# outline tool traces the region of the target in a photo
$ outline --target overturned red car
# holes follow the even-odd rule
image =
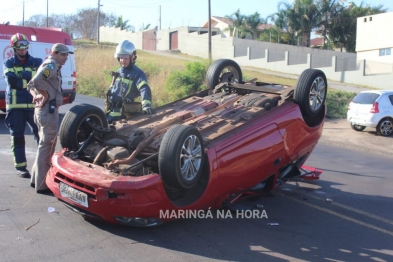
[[[46,183],[57,198],[86,218],[95,219],[131,226],[157,226],[169,219],[161,214],[176,211],[206,210],[231,204],[245,196],[270,192],[290,179],[299,177],[318,178],[320,171],[303,167],[304,163],[312,152],[322,134],[326,107],[327,79],[321,70],[307,69],[300,75],[295,87],[252,80],[244,83],[241,69],[234,60],[221,59],[214,62],[207,71],[206,80],[207,89],[189,97],[156,108],[156,114],[149,116],[136,113],[125,119],[109,124],[103,111],[94,105],[84,104],[74,106],[65,116],[60,127],[60,141],[63,149],[53,155],[51,167],[47,174]]]

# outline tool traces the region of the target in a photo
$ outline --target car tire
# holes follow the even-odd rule
[[[366,126],[357,125],[352,123],[351,124],[351,128],[356,131],[360,131],[359,132],[364,130],[366,127]]]
[[[391,136],[393,133],[393,120],[390,118],[385,118],[381,120],[377,126],[376,129],[378,135],[387,136]]]
[[[294,92],[294,97],[295,101],[299,106],[303,116],[314,117],[319,115],[324,110],[326,98],[327,90],[327,82],[326,77],[323,71],[314,69],[305,69],[299,77],[296,84]]]
[[[62,148],[66,148],[70,150],[78,150],[81,144],[86,140],[93,130],[91,126],[86,123],[86,120],[89,120],[90,122],[102,127],[107,128],[108,126],[108,122],[105,113],[100,108],[93,105],[87,104],[81,104],[73,107],[67,112],[62,121],[60,127],[59,133],[60,143]]]
[[[208,69],[206,75],[206,85],[208,90],[209,89],[211,93],[219,83],[227,82],[234,83],[242,83],[242,73],[241,69],[238,64],[234,61],[229,59],[219,59],[212,63]]]
[[[171,127],[165,134],[161,143],[159,151],[159,157],[158,161],[160,174],[163,180],[166,185],[173,188],[184,189],[192,188],[198,181],[200,179],[203,168],[205,156],[202,136],[199,131],[195,127],[187,125],[177,125]]]

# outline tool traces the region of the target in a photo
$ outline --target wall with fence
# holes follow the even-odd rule
[[[356,54],[294,46],[289,45],[233,38],[231,37],[224,38],[219,34],[212,37],[212,59],[214,60],[222,58],[233,59],[242,66],[251,66],[279,72],[294,74],[299,74],[307,68],[313,68],[320,69],[324,71],[328,79],[335,81],[351,84],[367,86],[379,89],[393,89],[393,64],[380,63],[364,60],[357,60]],[[183,53],[204,58],[208,58],[208,34],[199,32],[194,30],[190,33],[189,27],[181,27],[177,28],[156,31],[156,50],[161,51],[165,51],[169,50],[170,44],[170,34],[177,31],[178,35],[178,49]],[[100,27],[101,42],[118,42],[124,39],[128,39],[134,43],[137,49],[142,49],[142,32],[135,33],[122,31],[117,28],[104,27]]]

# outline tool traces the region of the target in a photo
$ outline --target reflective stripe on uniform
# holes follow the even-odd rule
[[[124,94],[123,98],[127,97],[127,96],[131,91],[132,83],[133,81],[129,79],[122,79],[123,83],[127,84],[128,88],[126,93]]]
[[[147,86],[148,83],[147,82],[143,80],[143,81],[140,82],[137,86],[137,87],[139,91],[141,87],[146,84]]]
[[[11,104],[6,104],[6,109],[23,108],[35,108],[35,104],[28,104],[24,103],[22,104],[18,104],[16,100],[17,99],[17,95],[16,94],[17,90],[16,89],[12,89],[12,100]]]
[[[15,72],[14,68],[6,68],[4,72],[4,73],[11,72],[15,73]]]
[[[132,81],[132,80],[124,78],[123,77],[122,82],[128,85],[133,82]]]
[[[142,106],[149,104],[151,104],[151,101],[149,100],[143,100],[142,102]]]
[[[26,88],[27,88],[27,80],[26,79],[22,79],[23,86],[21,87]]]
[[[6,109],[13,109],[28,108],[35,108],[35,104],[6,104]]]
[[[21,167],[26,167],[27,165],[27,163],[25,162],[21,163],[15,163],[15,166],[16,168]]]
[[[113,117],[121,117],[122,115],[122,113],[120,112],[111,112],[109,115]]]
[[[24,71],[32,72],[32,74],[36,74],[37,70],[33,70],[32,68],[28,67],[24,68],[20,66],[15,66],[17,67],[10,68],[6,68],[4,72],[4,73],[9,72],[18,73]]]
[[[25,162],[17,163],[17,162],[14,149],[15,149],[14,137],[12,135],[11,137],[11,149],[13,153],[14,165],[15,168],[22,167],[26,167],[27,165],[27,163]],[[23,139],[23,144],[24,142],[24,137]]]

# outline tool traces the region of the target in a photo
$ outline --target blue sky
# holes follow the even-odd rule
[[[10,21],[11,25],[23,20],[23,13],[26,21],[34,14],[47,14],[47,6],[49,14],[76,14],[79,9],[88,8],[97,8],[99,1],[102,6],[101,10],[106,13],[113,13],[118,16],[122,15],[125,20],[129,20],[128,24],[133,25],[138,32],[143,25],[151,24],[151,27],[160,26],[159,19],[161,13],[161,28],[172,28],[180,26],[202,26],[208,19],[208,6],[209,0],[122,0],[11,0],[0,0],[0,23]],[[279,2],[284,2],[291,3],[291,0],[262,0],[258,1],[252,0],[211,0],[211,16],[223,16],[230,15],[238,9],[245,15],[250,15],[256,12],[260,13],[262,17],[266,17],[270,14],[275,13]],[[389,12],[393,12],[393,0],[363,0],[363,4],[369,4],[372,6],[383,5]],[[354,0],[355,4],[360,4],[362,0]],[[25,7],[23,12],[23,2]]]

